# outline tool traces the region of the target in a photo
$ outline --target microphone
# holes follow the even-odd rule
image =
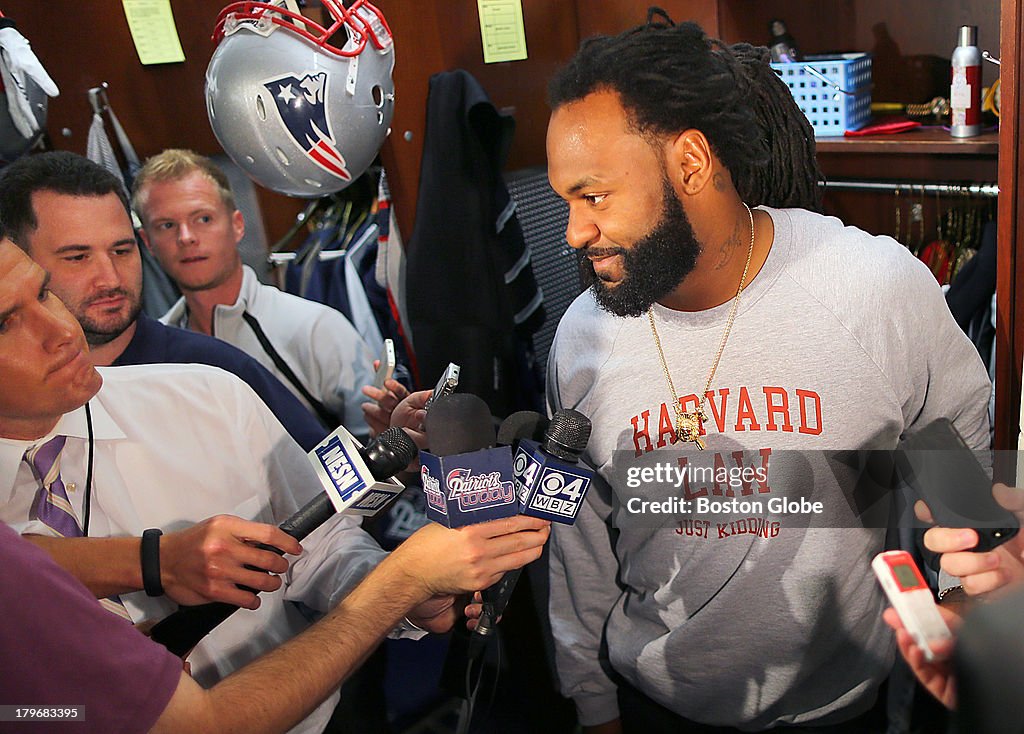
[[[298,539],[305,537],[334,514],[342,512],[360,515],[373,515],[404,490],[404,485],[392,478],[416,458],[419,449],[404,430],[398,427],[389,427],[364,447],[343,427],[338,427],[307,454],[325,490],[325,494],[319,494],[280,526],[283,531]]]
[[[481,620],[485,626],[481,630],[479,622],[474,634],[474,642],[470,642],[470,656],[475,658],[482,648],[479,640],[492,634],[497,619],[504,610],[521,573],[521,567],[508,572],[496,583],[481,592],[484,610]],[[497,440],[500,445],[509,445],[514,452],[522,439],[543,440],[550,421],[537,411],[519,411],[508,416],[498,429]]]
[[[578,465],[578,459],[587,446],[592,428],[590,420],[578,411],[568,409],[559,411],[547,422],[539,414],[528,411],[514,414],[507,419],[499,432],[516,444],[513,467],[521,513],[542,517],[566,524],[572,524],[593,476],[592,472]],[[506,573],[498,582],[482,592],[482,610],[474,634],[475,644],[471,644],[471,655],[483,647],[487,638],[494,633],[498,619],[504,610],[521,572],[521,568]],[[535,439],[536,433],[543,431],[542,442],[538,445]]]
[[[364,448],[343,427],[339,427],[307,454],[325,489],[279,526],[282,531],[301,541],[335,514],[343,511],[351,514],[372,515],[403,490],[403,485],[392,478],[415,458],[418,450],[414,442],[401,428],[393,427],[385,430]],[[231,604],[215,602],[201,605],[180,608],[156,624],[149,636],[179,657],[188,652],[211,631],[240,607]],[[259,548],[283,554],[280,549],[264,544],[256,544]]]
[[[422,484],[426,501],[426,513],[428,518],[449,528],[453,528],[520,514],[513,477],[511,450],[506,446],[495,447],[495,433],[489,407],[478,397],[468,393],[459,393],[438,398],[427,413],[425,425],[430,451],[420,452]]]
[[[586,492],[593,478],[592,470],[578,465],[578,460],[588,444],[592,428],[590,419],[576,410],[564,409],[557,412],[551,419],[541,444],[528,439],[520,440],[515,454],[513,465],[522,514],[539,517],[566,524],[573,524]]]
[[[442,396],[434,401],[427,412],[424,424],[428,440],[429,452],[437,456],[456,455],[493,447],[495,443],[495,433],[489,408],[485,402],[475,395],[468,393],[456,393]]]
[[[511,414],[502,422],[497,434],[497,444],[510,446],[514,450],[518,447],[518,442],[523,439],[529,439],[537,441],[542,441],[549,422],[547,418],[538,412],[530,410],[524,410]]]

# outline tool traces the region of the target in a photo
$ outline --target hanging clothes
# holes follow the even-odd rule
[[[515,210],[501,174],[512,140],[514,122],[511,116],[498,112],[477,80],[464,70],[436,74],[430,78],[425,136],[415,226],[408,248],[407,298],[414,346],[423,380],[434,381],[450,361],[461,365],[459,390],[472,393],[484,399],[499,418],[521,409],[540,409],[542,384],[533,361],[530,337],[543,321],[542,295],[536,283]]]
[[[89,98],[93,111],[93,118],[87,135],[86,157],[106,169],[121,182],[125,195],[129,197],[134,178],[141,166],[140,160],[132,144],[109,103],[105,85],[88,90]],[[163,270],[157,261],[136,235],[137,242],[142,262],[143,284],[142,299],[143,311],[153,318],[159,318],[171,308],[180,296],[180,291]],[[119,160],[105,128],[104,113],[108,116],[124,161],[123,168]],[[133,211],[133,225],[137,230],[141,225]]]
[[[314,231],[289,265],[285,277],[285,290],[304,298],[328,305],[344,314],[354,325],[374,354],[379,354],[383,347],[383,336],[371,309],[357,271],[350,259],[352,252],[351,247],[337,246],[348,242],[335,220]],[[352,246],[362,247],[367,241],[375,241],[377,233],[376,222],[367,222],[352,232],[355,238]],[[324,253],[332,253],[336,257],[324,257]]]
[[[378,185],[377,204],[377,217],[378,233],[376,254],[372,255],[372,247],[362,262],[367,266],[372,256],[374,261],[374,270],[361,273],[367,295],[382,330],[395,344],[398,362],[407,366],[411,373],[409,387],[423,385],[419,373],[418,364],[411,340],[411,325],[408,314],[406,292],[407,263],[404,244],[398,226],[385,171],[382,170]]]
[[[946,294],[946,301],[957,323],[974,343],[985,365],[989,367],[992,361],[995,332],[992,322],[992,300],[996,286],[996,241],[997,223],[992,221],[986,224],[981,240],[981,246],[976,256],[967,261],[953,280]]]
[[[317,215],[311,217],[310,233],[296,252],[296,257],[286,268],[283,290],[335,308],[349,319],[374,353],[379,354],[383,351],[385,338],[392,338],[396,349],[395,379],[409,387],[413,385],[409,372],[410,359],[406,343],[390,306],[386,287],[378,283],[375,277],[379,249],[382,208],[372,188],[367,188],[369,198],[349,195],[331,200],[328,205],[317,208]],[[385,223],[389,215],[386,211],[383,215]]]

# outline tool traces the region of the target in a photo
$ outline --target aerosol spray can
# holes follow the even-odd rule
[[[958,44],[951,57],[952,71],[950,102],[951,108],[951,136],[963,138],[975,136],[981,133],[981,55],[977,45],[977,26],[961,26],[958,35]]]

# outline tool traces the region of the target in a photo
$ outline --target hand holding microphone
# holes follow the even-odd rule
[[[275,591],[283,583],[277,575],[288,569],[288,561],[277,554],[281,551],[294,555],[301,553],[300,543],[277,527],[228,515],[216,515],[183,530],[164,534],[160,539],[160,579],[165,594],[180,605],[195,605],[218,601],[254,610],[261,604],[256,591]],[[273,550],[262,550],[268,546],[273,546]]]
[[[392,553],[411,557],[407,572],[435,594],[466,593],[493,585],[507,572],[522,567],[539,557],[550,532],[550,523],[542,519],[519,515],[453,529],[449,529],[435,523],[429,523],[412,535]]]
[[[485,622],[487,631],[480,634],[488,635],[502,613],[523,569],[519,568],[508,572],[494,584],[486,587],[485,591],[476,593],[471,604],[466,609],[466,615],[470,620],[469,625],[474,633],[487,603],[488,610]],[[509,446],[514,452],[522,439],[542,440],[549,423],[548,419],[536,411],[519,411],[509,416],[502,422],[497,435],[497,444]]]
[[[381,484],[402,469],[416,456],[416,444],[399,428],[388,429],[362,449],[345,429],[339,427],[308,454],[327,491],[318,494],[297,512],[280,525],[280,530],[296,540],[302,540],[339,511],[347,511],[359,514],[371,514],[382,507],[402,489],[401,484]],[[216,626],[238,609],[235,605],[219,602],[199,606],[183,607],[155,625],[150,636],[179,657],[190,650]],[[280,555],[284,550],[258,543],[253,550],[271,551]],[[253,572],[262,573],[262,569],[254,568]],[[256,593],[251,588],[244,591]]]
[[[590,420],[576,410],[560,410],[548,421],[529,411],[514,414],[507,419],[498,433],[513,446],[515,474],[519,501],[524,511],[551,512],[557,514],[552,519],[568,524],[573,523],[593,473],[578,465],[578,459],[586,448],[592,428]],[[492,634],[519,578],[521,568],[508,573],[497,583],[483,591],[481,611],[473,635],[485,638]],[[542,443],[535,445],[537,433],[543,433]]]
[[[559,411],[549,423],[538,413],[527,411],[513,414],[502,424],[498,442],[507,445],[496,448],[490,412],[485,403],[474,395],[456,394],[437,400],[427,415],[427,433],[431,450],[422,454],[424,488],[430,518],[445,525],[464,531],[484,519],[513,516],[523,513],[564,523],[573,522],[593,474],[576,462],[588,443],[591,430],[590,420],[574,410]],[[473,638],[482,640],[492,633],[497,619],[505,607],[519,575],[517,567],[495,583],[483,588],[483,608]]]

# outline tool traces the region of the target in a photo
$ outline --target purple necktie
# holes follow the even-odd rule
[[[65,486],[60,476],[60,455],[66,440],[66,436],[57,436],[41,446],[32,447],[26,454],[26,458],[35,471],[37,479],[42,483],[33,506],[34,516],[62,537],[81,537],[83,534],[69,500]]]
[[[67,494],[66,488],[60,476],[60,455],[66,440],[66,436],[57,436],[44,444],[29,449],[24,456],[32,467],[41,485],[33,505],[33,516],[62,537],[82,537],[83,533]],[[131,617],[117,596],[98,600],[107,610],[131,622]]]

